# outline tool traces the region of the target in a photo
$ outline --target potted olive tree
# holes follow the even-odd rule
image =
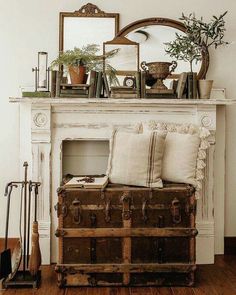
[[[189,63],[191,73],[193,70],[193,63],[201,61],[202,57],[201,52],[199,47],[195,45],[189,37],[188,35],[183,35],[176,33],[176,38],[174,41],[165,43],[166,47],[165,50],[167,54],[169,54],[171,58],[173,58],[177,60],[181,60]]]
[[[103,70],[103,62],[104,58],[110,58],[114,56],[117,52],[117,50],[112,50],[108,52],[104,55],[99,55],[97,54],[99,50],[99,45],[95,44],[89,44],[80,48],[75,47],[73,50],[68,50],[59,53],[58,57],[52,61],[51,66],[53,68],[56,66],[64,66],[68,72],[70,76],[71,82],[73,84],[81,84],[85,83],[86,78],[85,77],[88,72],[92,70],[101,71]],[[116,70],[108,64],[106,66],[106,71],[110,80],[116,80]]]
[[[184,60],[189,62],[191,71],[192,71],[192,63],[200,61],[202,52],[207,52],[211,47],[216,49],[220,46],[230,44],[223,40],[225,33],[225,22],[224,17],[227,13],[227,11],[217,17],[213,16],[210,22],[204,22],[203,18],[197,19],[193,13],[188,16],[182,15],[183,16],[179,19],[183,22],[186,29],[184,36],[177,34],[175,40],[166,44],[167,46],[166,51],[170,56],[179,60]],[[209,98],[213,82],[213,80],[206,80],[204,76],[204,80],[199,80],[199,88],[200,98]]]

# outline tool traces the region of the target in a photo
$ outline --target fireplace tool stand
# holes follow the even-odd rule
[[[18,259],[15,259],[14,255],[11,256],[12,272],[4,280],[2,284],[4,288],[38,288],[40,284],[41,278],[41,272],[39,269],[41,262],[41,255],[39,246],[38,235],[38,231],[36,234],[34,229],[32,235],[32,247],[31,256],[29,255],[30,251],[30,242],[31,204],[32,192],[34,189],[34,224],[37,223],[37,207],[38,187],[42,184],[39,182],[33,182],[27,179],[28,162],[25,162],[23,166],[25,174],[24,177],[24,181],[14,181],[7,184],[5,191],[5,195],[8,195],[8,191],[10,187],[14,186],[22,185],[21,202],[21,209],[23,209],[23,223],[21,223],[22,211],[20,209],[20,226],[19,224],[21,246],[18,252]],[[35,250],[35,241],[36,241],[37,252]],[[34,264],[34,259],[38,263]],[[36,253],[38,257],[34,257]],[[23,227],[23,233],[21,232]],[[35,240],[35,234],[37,239]]]

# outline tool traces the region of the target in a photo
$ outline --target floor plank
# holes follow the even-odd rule
[[[151,288],[149,287],[131,287],[130,290],[130,295],[143,295],[141,294],[149,295],[153,295],[152,292]]]
[[[217,268],[211,268],[211,270],[208,275],[211,282],[210,284],[213,285],[218,293],[219,294],[229,295],[236,294],[236,289],[232,284],[230,278],[225,274],[223,269],[222,268],[218,266]]]
[[[117,287],[119,288],[113,287],[115,288],[110,288],[109,295],[130,295],[130,291],[129,288],[121,287]]]
[[[151,288],[152,294],[153,295],[173,295],[173,293],[171,289],[172,288],[163,287],[159,287],[157,288],[153,287]]]
[[[88,288],[84,287],[78,288],[72,288],[58,289],[57,284],[56,275],[54,271],[54,266],[42,266],[42,282],[41,286],[38,290],[26,289],[10,289],[2,291],[0,289],[0,295],[67,295],[236,295],[236,256],[221,256],[216,257],[214,265],[202,265],[198,266],[196,278],[196,283],[194,287],[170,287],[172,288],[164,287],[148,287],[144,288],[139,287],[123,288]]]
[[[87,288],[79,287],[75,287],[77,288],[68,288],[65,290],[65,294],[63,295],[85,295],[89,294],[87,292]]]
[[[109,295],[110,293],[110,288],[98,287],[100,288],[87,288],[87,292],[86,295]],[[76,293],[80,295],[82,294],[78,293]]]

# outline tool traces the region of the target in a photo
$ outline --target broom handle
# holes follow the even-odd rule
[[[31,197],[32,187],[32,183],[33,182],[29,181],[29,191],[28,206],[28,217],[27,232],[27,256],[26,254],[27,260],[27,267],[28,269],[29,259],[29,247],[30,231],[30,220],[31,204]]]
[[[35,207],[34,218],[34,222],[37,222],[37,203],[38,189],[38,184],[35,184]]]
[[[12,184],[9,184],[10,188],[8,192],[7,198],[8,198],[7,202],[7,206],[6,221],[5,236],[5,250],[7,250],[8,235],[9,221],[10,205],[10,198],[13,187]]]
[[[27,207],[27,173],[28,163],[26,162],[24,162],[23,166],[25,169],[24,187],[24,234],[23,232],[24,237],[23,254],[24,252],[23,261],[23,273],[25,276],[26,266],[26,232],[27,212],[26,213]]]

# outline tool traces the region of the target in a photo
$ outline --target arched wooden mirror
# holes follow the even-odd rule
[[[178,21],[166,18],[148,18],[136,21],[128,25],[118,32],[118,36],[123,36],[127,38],[140,44],[140,62],[144,61],[148,62],[159,61],[171,62],[172,58],[166,54],[165,49],[165,45],[164,43],[172,41],[175,39],[175,33],[184,34],[185,30],[184,24]],[[202,60],[196,64],[193,65],[193,71],[198,72],[198,79],[204,78],[208,70],[209,62],[209,56],[208,52],[202,52]],[[190,70],[189,63],[184,61],[177,61],[178,65],[174,73],[168,78],[175,78],[182,72],[189,72]]]
[[[89,44],[96,44],[100,45],[100,53],[102,53],[102,48],[103,42],[108,41],[114,38],[117,33],[119,29],[119,13],[107,13],[98,8],[97,6],[89,3],[80,8],[78,11],[72,12],[61,12],[60,15],[59,47],[59,51],[71,50],[75,47],[80,48]]]

